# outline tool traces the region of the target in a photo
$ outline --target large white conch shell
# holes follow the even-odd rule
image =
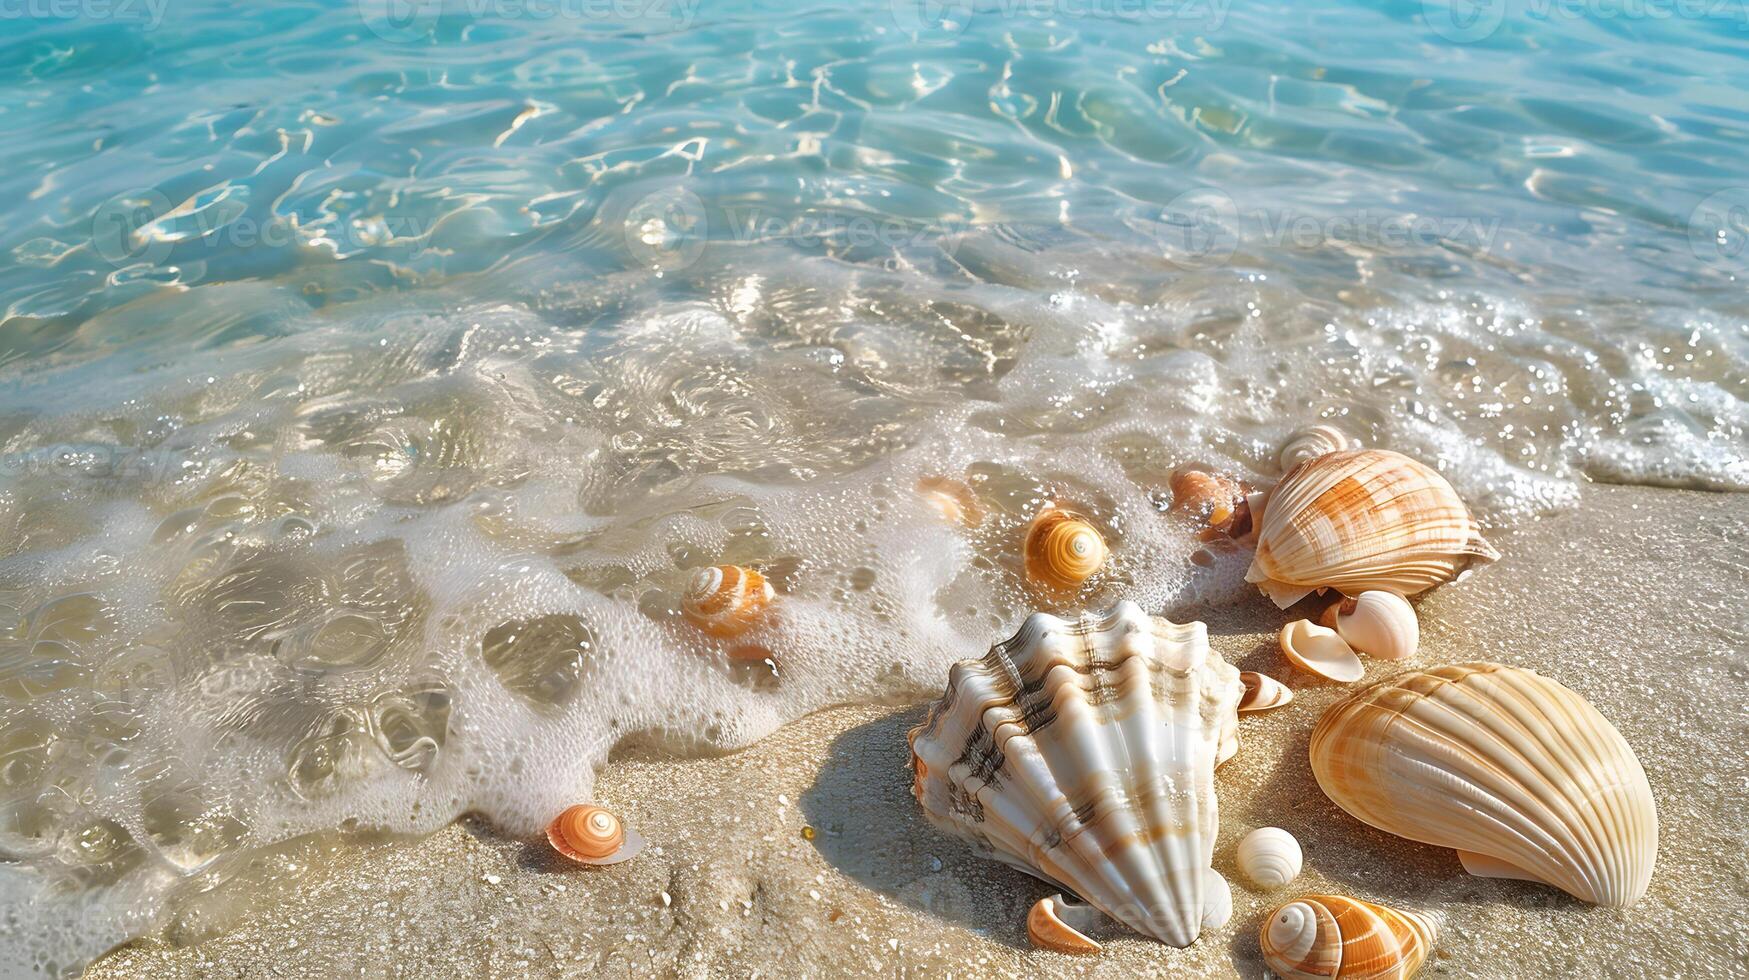
[[[1489,663],[1471,663],[1403,674],[1370,687],[1330,707],[1310,737],[1310,761],[1319,785],[1332,800],[1361,821],[1402,837],[1457,849],[1464,868],[1479,876],[1518,878],[1552,884],[1585,901],[1613,907],[1631,906],[1646,893],[1656,859],[1658,828],[1651,788],[1639,761],[1615,728],[1577,693],[1532,671]]]
[[[1438,472],[1399,453],[1371,449],[1334,452],[1300,462],[1267,495],[1252,495],[1251,514],[1259,529],[1255,556],[1246,575],[1283,609],[1317,588],[1333,588],[1351,597],[1372,588],[1409,596],[1456,577],[1474,559],[1495,560],[1499,554],[1485,541],[1462,500]]]
[[[1014,637],[993,647],[983,658],[955,664],[944,696],[910,735],[915,775],[914,794],[934,826],[971,841],[984,855],[1013,864],[1074,894],[1136,931],[1181,948],[1194,942],[1206,921],[1220,921],[1225,890],[1210,867],[1218,828],[1213,769],[1237,749],[1238,672],[1209,648],[1203,623],[1177,624],[1147,615],[1132,602],[1120,602],[1105,613],[1070,620],[1035,613]]]

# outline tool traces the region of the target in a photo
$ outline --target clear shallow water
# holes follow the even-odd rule
[[[1239,599],[1240,554],[1191,565],[1193,528],[1157,507],[1171,468],[1198,459],[1267,482],[1281,436],[1318,416],[1440,465],[1510,550],[1510,525],[1571,506],[1587,478],[1735,490],[1749,486],[1749,311],[1741,278],[1749,271],[1749,18],[1729,4],[1666,19],[1544,5],[1453,12],[1420,4],[979,6],[978,10],[728,4],[557,7],[278,5],[270,10],[170,0],[65,19],[7,20],[0,51],[0,682],[0,894],[15,920],[8,967],[68,970],[126,935],[186,922],[200,895],[233,876],[294,873],[260,847],[336,826],[426,831],[471,808],[520,833],[590,790],[593,771],[622,740],[690,751],[736,747],[821,704],[923,693],[1034,607],[1012,554],[1024,521],[1048,497],[1089,510],[1114,542],[1114,564],[1077,603],[1133,597],[1158,610]],[[780,619],[761,635],[778,668],[736,666],[673,612],[688,570],[720,560],[760,564],[779,587]],[[992,514],[974,533],[944,524],[913,492],[920,477],[966,477]]]

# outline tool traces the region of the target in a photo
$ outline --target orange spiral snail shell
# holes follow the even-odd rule
[[[1073,591],[1099,571],[1109,555],[1109,549],[1096,528],[1084,518],[1052,504],[1041,511],[1029,527],[1023,549],[1026,578],[1030,581],[1055,591]]]
[[[774,597],[774,591],[768,581],[757,570],[739,565],[726,564],[703,568],[693,574],[681,599],[682,612],[686,619],[705,632],[719,638],[730,638],[745,632],[761,620]]]
[[[644,847],[641,837],[627,828],[618,816],[605,808],[588,804],[578,804],[565,809],[548,826],[546,831],[549,842],[558,853],[574,862],[593,865],[607,865],[622,862],[636,855]]]

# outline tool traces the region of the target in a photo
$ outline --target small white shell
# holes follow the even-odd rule
[[[1237,710],[1241,713],[1263,711],[1286,705],[1292,701],[1294,696],[1292,690],[1276,679],[1267,675],[1250,671],[1242,671],[1239,676],[1244,688]]]
[[[1280,648],[1291,664],[1300,669],[1342,683],[1350,683],[1358,680],[1364,675],[1364,667],[1351,648],[1335,631],[1302,619],[1291,622],[1282,628],[1279,639]]]
[[[1393,660],[1414,656],[1418,649],[1419,629],[1415,611],[1406,599],[1394,593],[1370,589],[1351,600],[1337,602],[1333,628],[1354,650],[1377,658]]]
[[[1203,903],[1202,926],[1206,929],[1220,928],[1230,921],[1233,909],[1231,889],[1224,877],[1211,869],[1204,868],[1203,873],[1205,883]]]
[[[1291,469],[1300,462],[1337,451],[1358,448],[1359,442],[1337,427],[1326,424],[1318,424],[1298,429],[1284,444],[1279,457],[1281,467],[1284,472]]]
[[[1302,849],[1295,838],[1288,832],[1278,827],[1262,827],[1252,831],[1243,838],[1237,848],[1236,860],[1242,873],[1254,883],[1265,889],[1280,888],[1295,879],[1301,871],[1303,859]]]

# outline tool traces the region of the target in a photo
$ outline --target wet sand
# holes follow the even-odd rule
[[[1579,511],[1498,536],[1504,560],[1419,602],[1424,641],[1412,667],[1488,658],[1535,669],[1581,692],[1624,733],[1653,783],[1662,828],[1657,869],[1645,901],[1625,912],[1590,907],[1544,885],[1469,877],[1450,851],[1396,839],[1345,816],[1317,788],[1306,761],[1307,740],[1320,711],[1351,689],[1290,673],[1273,639],[1285,617],[1259,596],[1232,609],[1168,611],[1209,621],[1214,648],[1233,664],[1288,680],[1297,696],[1289,707],[1241,719],[1241,752],[1217,774],[1222,826],[1214,864],[1233,883],[1234,917],[1184,951],[1112,931],[1103,956],[1083,959],[1029,949],[1022,922],[1026,908],[1053,888],[972,854],[965,845],[928,827],[910,797],[905,731],[921,717],[922,705],[845,707],[811,715],[741,753],[710,759],[619,758],[600,776],[597,799],[623,813],[652,845],[634,861],[603,870],[562,866],[542,842],[511,839],[469,820],[422,840],[296,844],[276,859],[299,867],[272,892],[217,894],[166,932],[115,950],[89,968],[88,977],[407,976],[1166,976],[1263,976],[1255,931],[1270,908],[1300,893],[1339,892],[1437,913],[1444,928],[1424,976],[1749,976],[1749,878],[1743,866],[1749,847],[1749,719],[1743,708],[1749,674],[1749,496],[1592,486]],[[1276,893],[1254,891],[1235,871],[1232,849],[1246,831],[1277,824],[1298,836],[1307,857],[1301,877]],[[1370,660],[1366,682],[1404,668]]]

